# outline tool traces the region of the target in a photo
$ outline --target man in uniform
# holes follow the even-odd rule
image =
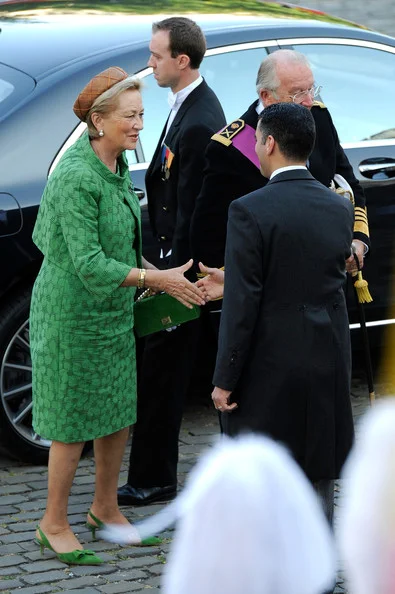
[[[300,104],[311,110],[316,126],[316,142],[308,163],[309,170],[316,179],[329,188],[336,174],[340,174],[352,188],[355,201],[355,215],[353,243],[361,268],[363,264],[363,257],[370,245],[368,224],[363,191],[342,148],[330,115],[324,104],[314,100],[320,89],[314,86],[314,77],[306,57],[301,53],[291,50],[278,50],[271,54],[262,62],[258,72],[256,85],[259,97],[241,117],[213,136],[207,148],[204,182],[197,201],[191,225],[191,235],[192,257],[208,266],[221,267],[224,263],[227,217],[229,205],[236,198],[262,187],[268,181],[260,175],[258,159],[254,151],[256,127],[259,115],[265,107],[275,103],[292,102]],[[351,272],[355,264],[352,256],[347,264]],[[321,216],[325,216],[325,209],[323,205]]]
[[[148,63],[159,86],[170,88],[169,99],[171,110],[146,175],[146,185],[150,223],[164,258],[163,265],[173,267],[185,263],[191,256],[189,239],[190,223],[197,197],[202,185],[205,149],[213,133],[226,123],[222,108],[216,96],[200,75],[199,68],[206,49],[205,38],[199,26],[192,20],[182,17],[172,17],[154,24],[150,48],[151,56]],[[201,319],[183,324],[170,332],[165,331],[149,336],[146,341],[139,380],[137,421],[133,433],[128,482],[118,490],[118,502],[124,505],[140,505],[174,498],[177,486],[178,439],[182,416],[184,398],[190,382],[196,353]]]

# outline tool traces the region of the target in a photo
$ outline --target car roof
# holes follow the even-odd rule
[[[83,18],[79,14],[77,18],[49,19],[45,21],[0,21],[0,54],[2,62],[25,73],[38,80],[73,63],[116,49],[139,47],[147,47],[150,39],[152,22],[158,20],[157,16],[124,15],[120,17],[91,16]],[[236,16],[232,15],[194,15],[193,18],[203,27],[209,48],[232,43],[295,36],[320,36],[361,37],[379,41],[386,37],[357,28],[313,20],[286,18]]]

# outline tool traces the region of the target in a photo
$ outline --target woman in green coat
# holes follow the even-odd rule
[[[67,509],[70,490],[85,441],[94,440],[96,472],[95,495],[86,521],[93,533],[104,524],[129,524],[117,505],[118,476],[130,426],[136,419],[136,373],[133,325],[133,300],[136,287],[168,292],[186,305],[204,303],[203,293],[182,276],[193,261],[178,268],[162,271],[145,261],[141,254],[140,204],[132,186],[127,161],[122,151],[135,149],[142,126],[143,110],[139,81],[128,77],[123,70],[112,66],[92,79],[78,97],[74,107],[76,114],[89,128],[64,155],[49,180],[43,196],[32,239],[45,256],[33,290],[30,318],[30,326],[33,374],[33,426],[39,435],[52,440],[48,468],[48,505],[35,535],[41,547],[51,548],[64,563],[97,564],[102,562],[92,551],[84,549],[72,531],[67,518]],[[136,530],[136,544],[142,543]]]

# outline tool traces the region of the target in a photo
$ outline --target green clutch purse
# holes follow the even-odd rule
[[[151,292],[147,290],[140,296],[134,304],[134,328],[137,336],[141,337],[196,319],[200,316],[200,308],[194,304],[191,310],[182,304],[176,299],[165,293],[159,293],[152,296],[147,296]]]

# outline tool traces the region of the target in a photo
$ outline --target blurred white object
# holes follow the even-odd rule
[[[133,545],[140,544],[142,540],[156,535],[175,523],[179,515],[178,499],[169,504],[156,514],[139,523],[135,523],[131,525],[105,524],[98,534],[103,540],[123,545]]]
[[[395,588],[395,399],[390,399],[377,403],[366,415],[361,427],[357,444],[353,449],[344,468],[344,505],[340,512],[338,533],[340,550],[342,555],[350,592],[354,594],[395,594]]]
[[[108,542],[112,542],[124,545],[137,545],[141,544],[142,539],[140,534],[135,525],[115,524],[105,524],[98,532],[98,536],[104,540]]]
[[[344,177],[339,174],[335,174],[330,186],[330,189],[343,196],[352,202],[353,205],[355,205],[354,193],[350,185]]]
[[[313,489],[303,473],[284,448],[267,438],[255,436],[247,436],[235,439],[224,438],[202,459],[191,473],[184,491],[170,507],[170,513],[180,517],[163,579],[163,594],[299,594],[321,594],[335,585],[335,559],[331,532]]]

